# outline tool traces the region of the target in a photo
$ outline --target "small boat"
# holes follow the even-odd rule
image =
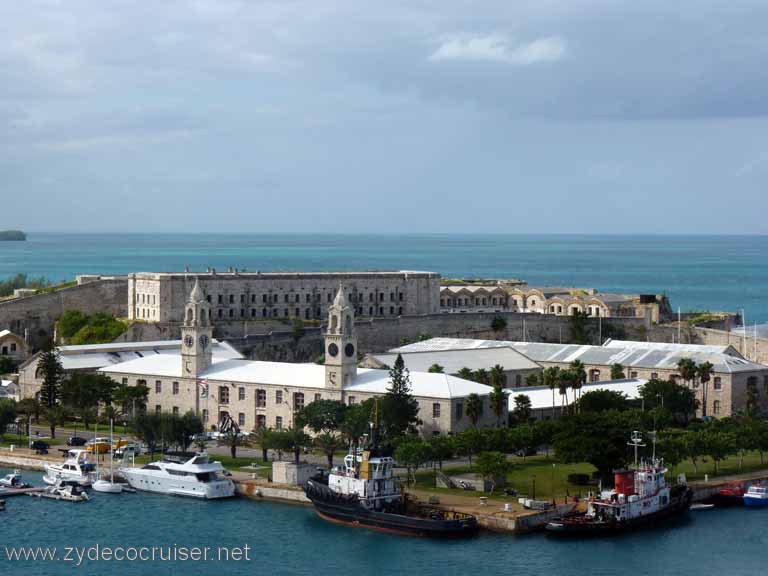
[[[94,480],[94,466],[89,459],[89,452],[82,449],[71,449],[68,453],[68,457],[64,463],[60,464],[45,464],[46,475],[42,477],[45,484],[55,485],[59,479],[76,481],[83,486],[90,486]]]
[[[186,496],[204,499],[212,499],[232,497],[235,493],[234,484],[230,479],[223,476],[225,471],[220,462],[211,462],[206,453],[167,452],[161,460],[147,464],[140,468],[122,467],[119,471],[133,489],[171,495]]]
[[[75,502],[88,501],[89,498],[84,488],[77,481],[60,479],[56,483],[48,487],[41,492],[32,493],[29,495],[44,498]]]
[[[598,497],[589,498],[586,511],[560,517],[549,522],[545,527],[548,533],[562,535],[587,536],[610,535],[650,525],[655,525],[674,516],[683,514],[689,509],[693,493],[682,477],[677,485],[669,486],[666,480],[667,469],[661,460],[653,459],[638,463],[637,458],[632,469],[617,470],[614,474],[615,488],[601,493]],[[637,447],[642,446],[640,434],[635,432],[629,445]]]
[[[743,505],[744,501],[743,499],[746,492],[745,487],[741,484],[730,484],[723,487],[710,497],[709,501],[718,507],[733,506],[739,506]]]
[[[403,495],[397,478],[394,474],[395,461],[391,457],[375,455],[377,451],[375,447],[360,454],[349,453],[345,458],[343,470],[335,469],[328,475],[321,473],[308,480],[304,488],[306,494],[313,504],[319,516],[332,522],[386,532],[412,536],[445,537],[465,537],[474,535],[478,528],[477,519],[471,515],[412,503]]]
[[[17,469],[13,473],[9,474],[2,478],[0,478],[0,487],[7,488],[12,488],[16,489],[23,488],[29,488],[30,484],[24,482],[21,474]]]
[[[113,466],[114,452],[114,445],[112,441],[113,433],[112,427],[113,425],[112,420],[110,420],[110,447],[109,451],[110,459],[110,471],[109,480],[101,478],[92,483],[92,490],[103,493],[121,493],[123,489],[123,484],[115,483],[114,478]],[[98,459],[97,461],[97,477],[98,475]]]
[[[754,485],[749,487],[743,498],[744,504],[750,507],[763,507],[768,506],[768,488],[764,485]]]

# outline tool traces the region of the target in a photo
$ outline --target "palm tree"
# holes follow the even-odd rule
[[[706,419],[707,413],[707,393],[708,383],[714,371],[714,366],[709,362],[704,361],[702,364],[698,365],[696,370],[698,378],[702,385],[702,417]]]
[[[552,418],[555,418],[555,408],[556,404],[555,395],[555,389],[559,384],[559,378],[560,368],[556,366],[554,367],[550,367],[545,369],[542,374],[542,380],[544,385],[550,388],[552,392]]]
[[[475,393],[471,393],[467,398],[466,403],[466,413],[471,422],[473,427],[476,427],[483,411],[482,400],[479,395]]]
[[[474,380],[474,376],[473,372],[470,368],[466,367],[462,367],[457,373],[457,376],[462,379],[473,381]]]
[[[500,381],[493,384],[493,389],[489,396],[490,405],[492,410],[496,416],[497,420],[497,426],[500,426],[502,417],[504,411],[504,407],[507,403],[507,391],[502,387]]]
[[[435,363],[429,367],[428,372],[431,373],[444,373],[444,367],[436,363]]]
[[[568,404],[567,392],[574,377],[569,369],[559,371],[557,382],[558,387],[561,398],[561,417],[565,412],[565,405]]]
[[[626,378],[624,371],[624,367],[620,363],[616,363],[611,366],[610,376],[612,380],[618,380]]]
[[[333,454],[339,449],[343,447],[343,439],[338,434],[332,433],[322,433],[314,438],[314,445],[326,456],[329,470],[333,468]]]
[[[584,364],[578,359],[571,362],[570,369],[573,375],[573,379],[571,382],[571,386],[574,391],[574,403],[576,403],[577,399],[576,395],[578,391],[578,396],[580,399],[580,393],[581,387],[587,382],[587,375]]]
[[[497,364],[491,368],[490,373],[490,384],[493,386],[500,385],[502,388],[506,387],[507,382],[507,378],[505,370],[503,366]]]
[[[490,375],[487,369],[481,368],[474,371],[473,376],[473,380],[478,383],[485,384],[489,384],[490,380]]]
[[[679,372],[681,377],[686,383],[688,385],[695,379],[697,372],[696,363],[692,359],[688,358],[683,358],[678,361],[677,366]]]

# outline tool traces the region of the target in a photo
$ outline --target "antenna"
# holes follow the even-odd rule
[[[634,447],[634,452],[635,468],[638,464],[638,448],[646,446],[642,441],[642,433],[636,430],[632,432],[631,441],[626,444]]]

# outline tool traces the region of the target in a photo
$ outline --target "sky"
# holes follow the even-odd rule
[[[129,0],[0,0],[0,228],[22,228],[29,231],[427,233],[768,233],[768,3],[763,1],[443,0],[335,0],[167,0],[152,2]]]

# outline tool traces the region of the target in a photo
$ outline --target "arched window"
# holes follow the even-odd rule
[[[332,316],[331,314],[331,321],[330,332],[333,333],[337,333],[338,331],[338,319],[337,315],[333,314]]]
[[[189,308],[187,312],[187,318],[188,322],[192,322],[194,319],[194,313],[192,308]]]
[[[345,319],[345,333],[349,335],[352,331],[352,319],[350,315],[347,315]]]

